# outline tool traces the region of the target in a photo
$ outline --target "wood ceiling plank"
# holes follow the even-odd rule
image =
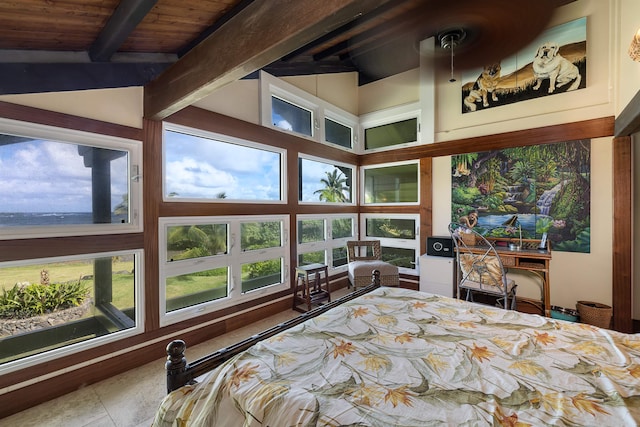
[[[106,20],[118,5],[119,0],[107,0],[91,3],[83,0],[57,1],[53,2],[49,0],[20,0],[18,1],[6,1],[0,2],[0,14],[15,12],[25,16],[27,19],[34,14],[46,14],[50,16],[67,16],[71,15],[84,16],[104,16]]]
[[[320,2],[313,0],[273,0],[268,2],[254,2],[233,18],[228,25],[223,26],[194,48],[156,79],[145,86],[144,100],[145,118],[160,120],[208,95],[220,87],[237,80],[269,64],[320,36],[391,0],[327,0]]]

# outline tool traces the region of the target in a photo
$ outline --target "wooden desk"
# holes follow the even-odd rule
[[[541,240],[535,239],[522,239],[522,249],[510,249],[509,243],[514,242],[519,242],[519,239],[501,238],[487,238],[495,247],[506,270],[512,270],[527,271],[536,276],[541,280],[542,286],[542,305],[545,316],[549,317],[551,312],[550,295],[550,280],[549,276],[550,268],[550,262],[552,258],[551,243],[547,241],[547,249],[537,249]],[[478,253],[483,253],[487,250],[480,246],[470,246],[469,249],[473,251],[477,248]]]

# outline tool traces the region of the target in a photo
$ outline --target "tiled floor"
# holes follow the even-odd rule
[[[155,412],[165,393],[165,375],[164,368],[165,358],[139,367],[135,372],[130,371],[109,379],[91,385],[61,397],[0,420],[0,426],[38,427],[42,426],[51,427],[63,426],[68,427],[127,427],[150,426]],[[187,347],[187,360],[195,360],[218,349],[239,341],[261,331],[298,315],[294,310],[288,310],[245,327],[192,347]],[[344,292],[337,292],[338,296]]]

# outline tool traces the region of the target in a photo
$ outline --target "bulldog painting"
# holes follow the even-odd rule
[[[533,69],[536,82],[533,87],[534,91],[539,89],[544,79],[549,79],[549,86],[548,93],[551,94],[559,87],[563,86],[573,81],[567,91],[571,91],[577,89],[581,82],[582,77],[577,67],[568,60],[559,54],[559,47],[557,43],[553,42],[547,42],[538,47],[533,63]]]

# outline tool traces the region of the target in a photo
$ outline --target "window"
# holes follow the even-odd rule
[[[5,260],[0,266],[0,374],[50,360],[140,333],[144,330],[142,281],[142,248],[131,248],[129,239],[126,247],[111,235],[142,232],[141,209],[141,142],[117,137],[0,118],[0,239],[20,239],[33,246],[42,245],[48,253],[36,259]],[[58,256],[56,244],[41,239],[51,237],[71,237],[91,234],[91,239],[79,239],[64,248],[65,256]]]
[[[380,148],[396,145],[409,143],[417,141],[417,136],[418,130],[417,128],[418,118],[411,118],[400,121],[369,128],[364,130],[365,138],[365,150]]]
[[[357,139],[358,117],[345,111],[282,80],[261,71],[260,76],[261,104],[261,122],[263,126],[286,132],[291,132],[308,139],[342,149],[353,151]]]
[[[287,275],[289,260],[287,216],[240,216],[236,217],[198,217],[160,218],[160,239],[162,251],[160,274],[161,291],[160,300],[161,325],[170,324],[214,310],[233,305],[272,293],[287,289]]]
[[[138,177],[142,172],[140,168],[141,143],[137,141],[4,119],[0,119],[0,212],[0,239],[132,232],[141,230],[141,215],[140,185]]]
[[[373,239],[380,240],[382,248],[382,259],[399,267],[401,272],[413,274],[417,273],[416,266],[416,262],[419,251],[419,232],[418,228],[419,220],[419,215],[395,214],[362,214],[362,224],[361,235],[369,239]]]
[[[352,149],[353,147],[353,127],[339,123],[339,122],[325,116],[325,141],[341,147]]]
[[[142,251],[119,252],[0,263],[0,288],[4,289],[0,300],[0,356],[0,374],[5,372],[101,344],[116,339],[120,339],[143,331],[143,310],[141,268]],[[23,302],[25,307],[18,309],[14,308],[18,302]],[[80,305],[70,304],[75,298],[79,299]],[[59,302],[64,309],[56,306]],[[14,305],[6,303],[10,300]]]
[[[297,215],[298,265],[303,265],[315,263],[320,263],[328,265],[333,269],[344,270],[347,264],[347,256],[346,241],[354,239],[356,224],[356,215]]]
[[[365,204],[416,204],[419,200],[419,164],[415,162],[362,168],[364,189],[363,194]]]
[[[273,126],[283,130],[295,132],[306,136],[313,137],[312,131],[314,122],[313,111],[304,108],[272,95],[272,111],[271,118]]]
[[[163,169],[164,194],[165,200],[178,201],[235,201],[272,202],[285,201],[284,183],[285,169],[285,151],[279,149],[226,136],[170,124],[165,124],[163,143],[164,147]]]
[[[343,164],[333,164],[309,158],[299,157],[299,164],[300,174],[299,201],[303,202],[352,203],[353,173],[354,166]]]
[[[363,134],[365,152],[378,151],[386,149],[392,149],[405,146],[418,144],[420,141],[420,122],[419,118],[421,113],[417,104],[409,104],[364,115],[360,117]]]

